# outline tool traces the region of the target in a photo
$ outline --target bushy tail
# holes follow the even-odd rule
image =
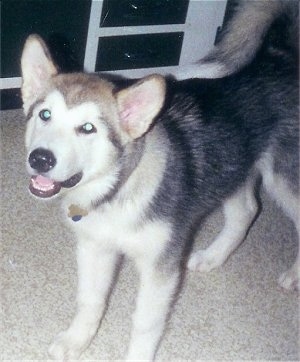
[[[236,72],[244,66],[251,62],[258,50],[261,46],[265,36],[274,21],[280,16],[284,14],[292,18],[294,22],[298,22],[298,0],[242,0],[237,1],[233,9],[233,14],[230,19],[225,25],[221,35],[221,39],[212,51],[197,63],[192,65],[182,67],[175,76],[179,79],[198,78],[219,78]]]

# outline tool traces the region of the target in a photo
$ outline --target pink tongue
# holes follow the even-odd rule
[[[47,187],[51,187],[53,185],[53,181],[52,180],[41,175],[39,175],[35,178],[35,182],[41,186]]]

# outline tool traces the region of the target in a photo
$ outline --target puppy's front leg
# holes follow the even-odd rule
[[[127,357],[127,361],[140,360],[152,361],[154,357],[163,333],[170,306],[179,283],[179,273],[177,270],[172,274],[158,270],[154,265],[148,265],[142,266],[140,281],[140,289],[138,295],[136,309],[133,318],[133,327],[129,349]]]
[[[111,285],[118,254],[101,250],[97,250],[92,242],[88,242],[79,244],[77,252],[78,272],[77,312],[68,330],[60,333],[50,347],[48,352],[52,358],[62,360],[78,359],[82,352],[87,348],[95,334],[99,325],[104,310],[107,297]]]

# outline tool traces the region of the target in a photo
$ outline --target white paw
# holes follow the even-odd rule
[[[84,342],[80,336],[77,336],[67,331],[60,333],[55,339],[52,345],[48,348],[48,353],[51,358],[57,360],[69,361],[70,360],[77,360],[89,344]]]
[[[297,290],[297,288],[300,292],[300,283],[299,276],[297,270],[294,270],[297,268],[292,268],[287,271],[281,274],[281,275],[279,278],[278,282],[281,287],[287,290]]]
[[[154,361],[154,356],[150,355],[144,351],[132,351],[131,353],[130,351],[126,357],[125,361],[128,362],[141,362],[141,361],[145,362],[149,362]]]
[[[220,255],[214,255],[206,250],[199,250],[191,255],[190,257],[187,265],[188,269],[193,271],[208,272],[217,267],[218,267],[223,264],[224,261],[223,258],[220,258]]]

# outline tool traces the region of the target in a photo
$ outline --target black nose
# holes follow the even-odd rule
[[[41,148],[36,149],[30,153],[29,158],[28,160],[31,167],[32,168],[39,172],[43,172],[43,173],[47,172],[54,167],[56,163],[56,159],[53,153],[49,150]]]

